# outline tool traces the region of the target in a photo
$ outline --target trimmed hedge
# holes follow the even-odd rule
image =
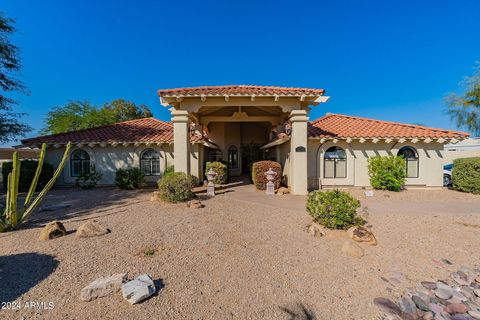
[[[142,185],[144,177],[144,173],[138,168],[130,168],[128,169],[118,169],[116,172],[115,183],[119,188],[129,190],[138,189]]]
[[[218,161],[214,161],[216,162],[208,162],[206,163],[205,174],[211,170],[209,169],[211,169],[218,174],[216,176],[213,183],[218,184],[226,184],[228,180],[228,167],[225,163]]]
[[[195,196],[192,190],[195,184],[195,180],[193,177],[182,172],[175,172],[163,177],[163,178],[158,181],[158,185],[160,193],[160,198],[166,201],[173,202],[182,202],[190,200]]]
[[[480,157],[472,157],[470,158],[463,158],[457,159],[453,161],[452,179],[453,189],[464,192],[468,192],[476,194],[480,194]]]
[[[370,184],[374,189],[394,191],[400,191],[405,184],[406,179],[406,174],[405,161],[403,157],[391,156],[376,156],[368,158],[368,171],[370,178]]]
[[[347,229],[354,225],[360,225],[365,222],[361,217],[357,215],[357,209],[360,208],[360,201],[354,198],[346,192],[336,190],[323,192],[319,190],[308,193],[306,209],[316,222],[328,228],[335,229]]]
[[[25,192],[29,190],[32,181],[35,175],[35,172],[37,168],[38,161],[34,160],[21,160],[20,172],[19,185],[19,192]],[[41,190],[48,182],[53,176],[54,172],[54,168],[50,163],[44,162],[37,186],[37,190]],[[5,191],[7,189],[8,175],[12,170],[14,164],[10,161],[2,163],[2,169],[3,187]]]
[[[264,173],[268,171],[270,168],[277,173],[274,182],[276,190],[280,187],[282,176],[282,171],[280,163],[273,161],[265,160],[263,161],[254,162],[252,166],[252,179],[257,189],[262,190],[266,190],[266,185],[268,181]]]

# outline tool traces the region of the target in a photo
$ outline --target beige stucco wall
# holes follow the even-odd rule
[[[160,146],[156,145],[148,146],[143,145],[138,147],[132,146],[115,146],[117,147],[108,146],[104,147],[96,146],[92,148],[87,146],[80,148],[87,152],[90,156],[91,165],[95,165],[97,171],[104,174],[98,185],[113,185],[115,177],[116,170],[121,168],[125,169],[140,166],[140,155],[142,151],[148,148],[152,148],[159,152],[161,173],[165,170],[167,166],[173,165],[173,146],[165,144]],[[56,167],[63,156],[64,148],[48,148],[45,160]],[[70,185],[75,184],[76,178],[70,176],[70,161],[67,161],[65,167],[57,181],[57,185]],[[146,176],[145,181],[151,183],[155,183],[161,176]],[[72,151],[79,148],[73,147]]]
[[[349,144],[344,141],[338,141],[335,143],[328,141],[323,144],[318,140],[310,140],[308,146],[308,152],[309,156],[308,160],[309,188],[353,186],[360,187],[370,187],[368,172],[368,158],[374,156],[386,156],[390,154],[396,155],[399,149],[404,146],[409,146],[414,147],[417,151],[419,159],[419,173],[418,178],[407,178],[406,187],[442,187],[443,183],[443,145],[439,143],[407,142],[403,143],[393,142],[389,143],[381,142],[376,143],[370,142],[361,143],[356,141]],[[338,146],[344,149],[347,155],[347,174],[346,178],[329,179],[324,177],[323,164],[325,151],[332,146]]]

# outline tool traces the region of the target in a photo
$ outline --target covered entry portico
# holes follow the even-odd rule
[[[323,89],[311,89],[255,86],[212,86],[208,87],[185,88],[162,90],[157,91],[162,105],[170,108],[172,117],[174,136],[174,161],[175,171],[188,173],[203,179],[203,146],[199,144],[192,145],[190,141],[191,134],[195,132],[208,138],[207,143],[212,143],[224,153],[224,159],[228,159],[229,148],[235,148],[239,149],[241,144],[264,141],[276,147],[277,161],[281,162],[286,180],[293,194],[306,194],[308,185],[307,160],[307,131],[309,106],[328,101]],[[288,142],[280,148],[276,141]]]

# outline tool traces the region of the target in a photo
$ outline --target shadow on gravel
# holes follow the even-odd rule
[[[284,312],[285,312],[288,317],[287,319],[290,320],[315,320],[317,319],[315,314],[313,310],[311,310],[308,308],[303,304],[299,302],[294,305],[290,307],[278,307]]]
[[[0,302],[11,302],[15,300],[52,274],[60,263],[52,256],[44,254],[32,253],[24,253],[18,254],[4,256],[0,256]]]

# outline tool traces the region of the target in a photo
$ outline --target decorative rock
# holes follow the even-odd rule
[[[158,191],[154,191],[151,196],[150,201],[159,201],[160,199],[160,192]]]
[[[315,237],[322,237],[326,235],[326,233],[323,227],[320,225],[314,222],[311,223],[311,224],[307,226],[307,232]]]
[[[106,228],[97,221],[96,220],[92,220],[92,221],[87,222],[79,227],[76,232],[76,236],[79,237],[89,237],[100,236],[106,234],[110,232],[110,230]]]
[[[456,282],[460,285],[469,285],[470,283],[470,281],[468,281],[468,277],[463,272],[459,271],[456,273],[452,274],[452,277],[455,282]]]
[[[135,279],[122,284],[122,295],[129,303],[134,304],[138,303],[148,298],[154,294],[156,290],[154,283],[150,276],[148,274],[144,274],[139,276]]]
[[[451,291],[445,289],[439,288],[435,290],[435,295],[439,298],[445,300],[451,299],[452,295]]]
[[[444,307],[438,304],[433,303],[429,303],[429,305],[428,305],[430,310],[435,314],[436,314],[436,315],[441,313],[442,312]]]
[[[198,200],[192,200],[188,202],[187,203],[187,207],[190,208],[195,209],[204,208],[205,206]]]
[[[453,320],[471,320],[471,317],[469,317],[465,315],[459,314],[454,314],[456,315],[452,315],[450,319]]]
[[[343,244],[342,248],[342,252],[343,252],[351,256],[359,258],[363,256],[364,255],[364,251],[359,245],[354,242],[350,240],[348,240]]]
[[[453,298],[457,299],[461,301],[465,301],[468,300],[466,296],[461,293],[461,292],[454,290],[452,293]]]
[[[277,191],[277,195],[282,195],[289,194],[290,192],[288,188],[284,187],[280,187]]]
[[[436,283],[437,289],[442,289],[446,290],[451,291],[452,289],[449,285],[441,281],[437,281]]]
[[[445,307],[444,310],[446,312],[450,314],[462,314],[466,313],[469,309],[467,306],[461,303],[457,303],[455,304],[451,304]]]
[[[404,296],[399,300],[398,304],[402,312],[413,316],[416,315],[416,305],[408,296]]]
[[[366,190],[364,193],[366,197],[373,197],[374,195],[374,191],[372,190]]]
[[[400,316],[402,313],[401,309],[393,302],[390,300],[386,298],[375,298],[374,300],[374,304],[384,312],[387,314],[392,315],[396,315]]]
[[[371,232],[367,229],[363,227],[357,226],[353,226],[347,230],[347,233],[352,240],[370,245],[377,245],[377,241],[375,237],[372,232]]]
[[[432,282],[425,281],[421,282],[422,286],[426,288],[427,289],[431,290],[435,290],[437,288],[436,283]]]
[[[414,295],[413,297],[412,295],[412,300],[419,309],[423,311],[430,311],[430,309],[428,305],[428,301],[426,301],[419,296],[418,295]]]
[[[467,312],[469,313],[468,314],[475,319],[480,319],[480,312],[476,310],[471,310]]]
[[[105,277],[99,278],[92,282],[81,290],[80,297],[81,301],[91,301],[97,298],[106,296],[112,293],[119,291],[121,287],[123,282],[126,281],[127,276],[126,272],[121,274],[116,274],[109,277]]]
[[[41,231],[39,237],[40,240],[47,240],[59,237],[66,235],[66,230],[64,226],[61,222],[57,221],[53,221],[44,226]]]
[[[473,291],[476,296],[479,297],[480,297],[480,289],[474,289]]]
[[[426,312],[421,319],[424,320],[432,320],[434,319],[434,315],[433,312]]]
[[[477,276],[475,279],[476,282],[479,283],[480,283],[480,276]]]

